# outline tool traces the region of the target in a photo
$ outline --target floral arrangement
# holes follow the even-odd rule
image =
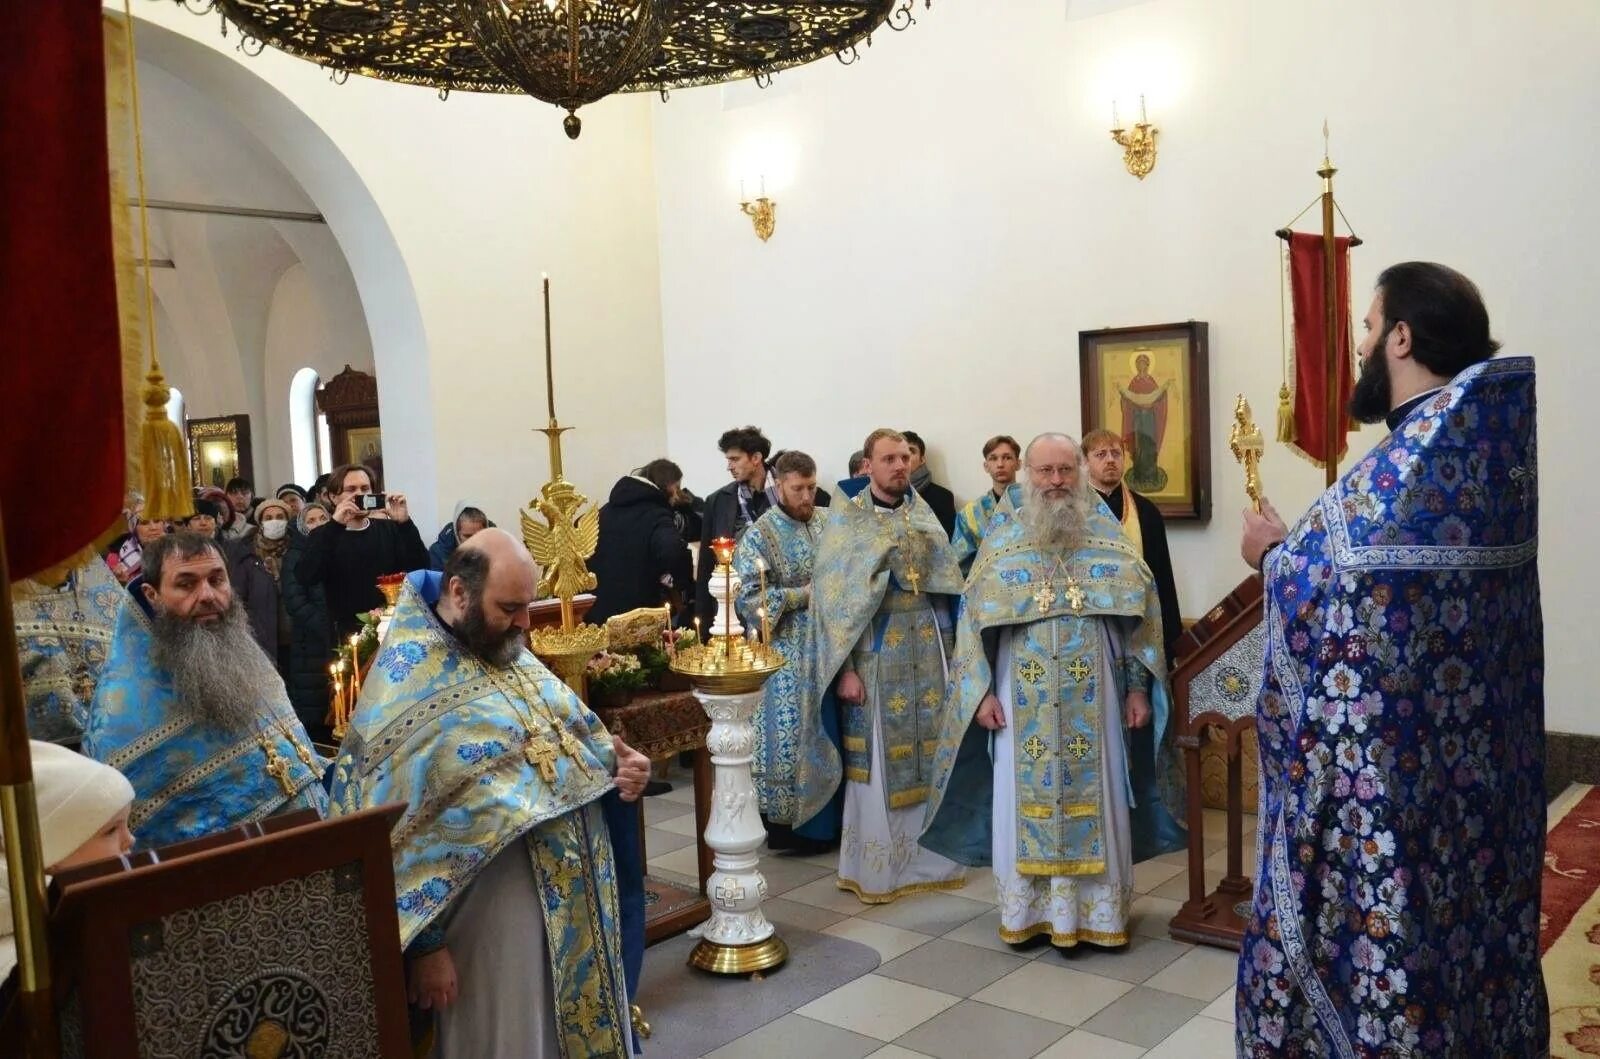
[[[614,693],[631,692],[643,686],[647,680],[647,674],[639,658],[630,653],[617,653],[602,651],[593,656],[586,664],[585,673],[590,693]]]

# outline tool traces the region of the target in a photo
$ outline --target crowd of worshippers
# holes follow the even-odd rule
[[[46,857],[58,866],[137,843],[156,847],[295,808],[336,815],[403,802],[393,855],[409,1002],[432,1019],[438,1055],[628,1055],[643,951],[644,884],[637,809],[651,766],[532,655],[526,642],[540,571],[516,537],[463,510],[428,554],[398,492],[377,497],[369,469],[344,467],[309,497],[252,503],[248,483],[211,505],[179,531],[136,524],[139,573],[121,587],[101,561],[13,592],[32,736],[80,748],[110,769],[43,769],[40,805],[74,808],[42,819]],[[721,436],[731,482],[698,502],[666,459],[621,478],[601,510],[594,619],[666,601],[682,624],[708,625],[711,548],[693,571],[688,543],[733,537],[739,620],[762,625],[787,663],[762,688],[751,770],[774,854],[838,851],[836,885],[868,905],[963,886],[972,867],[994,872],[1001,942],[1120,948],[1130,943],[1134,863],[1186,847],[1169,671],[1179,625],[1164,532],[1156,509],[1121,481],[1125,450],[1116,435],[993,437],[981,453],[993,488],[961,509],[928,475],[923,440],[902,430],[874,429],[829,497],[814,460],[744,427]],[[1236,1020],[1241,1055],[1540,1055],[1548,1052],[1549,1016],[1537,946],[1544,788],[1533,361],[1496,354],[1477,288],[1444,266],[1413,262],[1384,271],[1367,318],[1351,414],[1390,432],[1291,528],[1267,502],[1242,514],[1241,558],[1264,577],[1259,864],[1240,957]],[[329,643],[378,600],[376,575],[410,569],[343,741],[325,760],[290,701],[293,690],[244,606],[251,569],[276,548],[280,597],[316,591]]]

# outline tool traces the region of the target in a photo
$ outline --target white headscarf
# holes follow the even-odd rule
[[[134,800],[135,793],[129,781],[116,769],[54,744],[29,740],[44,864],[48,867],[68,858]],[[0,981],[8,974],[16,961],[8,874],[0,869]]]

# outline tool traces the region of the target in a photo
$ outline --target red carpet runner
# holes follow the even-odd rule
[[[1600,788],[1579,786],[1568,790],[1551,805],[1542,892],[1541,949],[1552,1014],[1551,1056],[1557,1059],[1579,1059],[1600,1056]]]

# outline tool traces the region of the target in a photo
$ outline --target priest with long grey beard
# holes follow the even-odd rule
[[[321,780],[324,768],[289,701],[283,681],[253,638],[247,616],[232,591],[223,552],[212,538],[181,532],[145,545],[142,578],[132,584],[121,606],[108,658],[89,711],[82,751],[126,774],[137,793],[129,823],[143,847],[154,847],[194,838],[287,811],[310,807],[324,815],[328,801]]]
[[[1184,846],[1184,836],[1149,777],[1174,774],[1173,761],[1130,770],[1135,748],[1129,733],[1150,726],[1157,732],[1143,752],[1154,757],[1169,715],[1159,597],[1149,569],[1084,481],[1081,448],[1064,434],[1036,437],[1025,452],[1025,494],[1020,512],[1002,511],[990,521],[967,583],[921,845],[968,866],[992,865],[997,883],[1001,939],[1016,945],[1041,936],[1063,949],[1085,943],[1115,948],[1128,943],[1135,861]]]

